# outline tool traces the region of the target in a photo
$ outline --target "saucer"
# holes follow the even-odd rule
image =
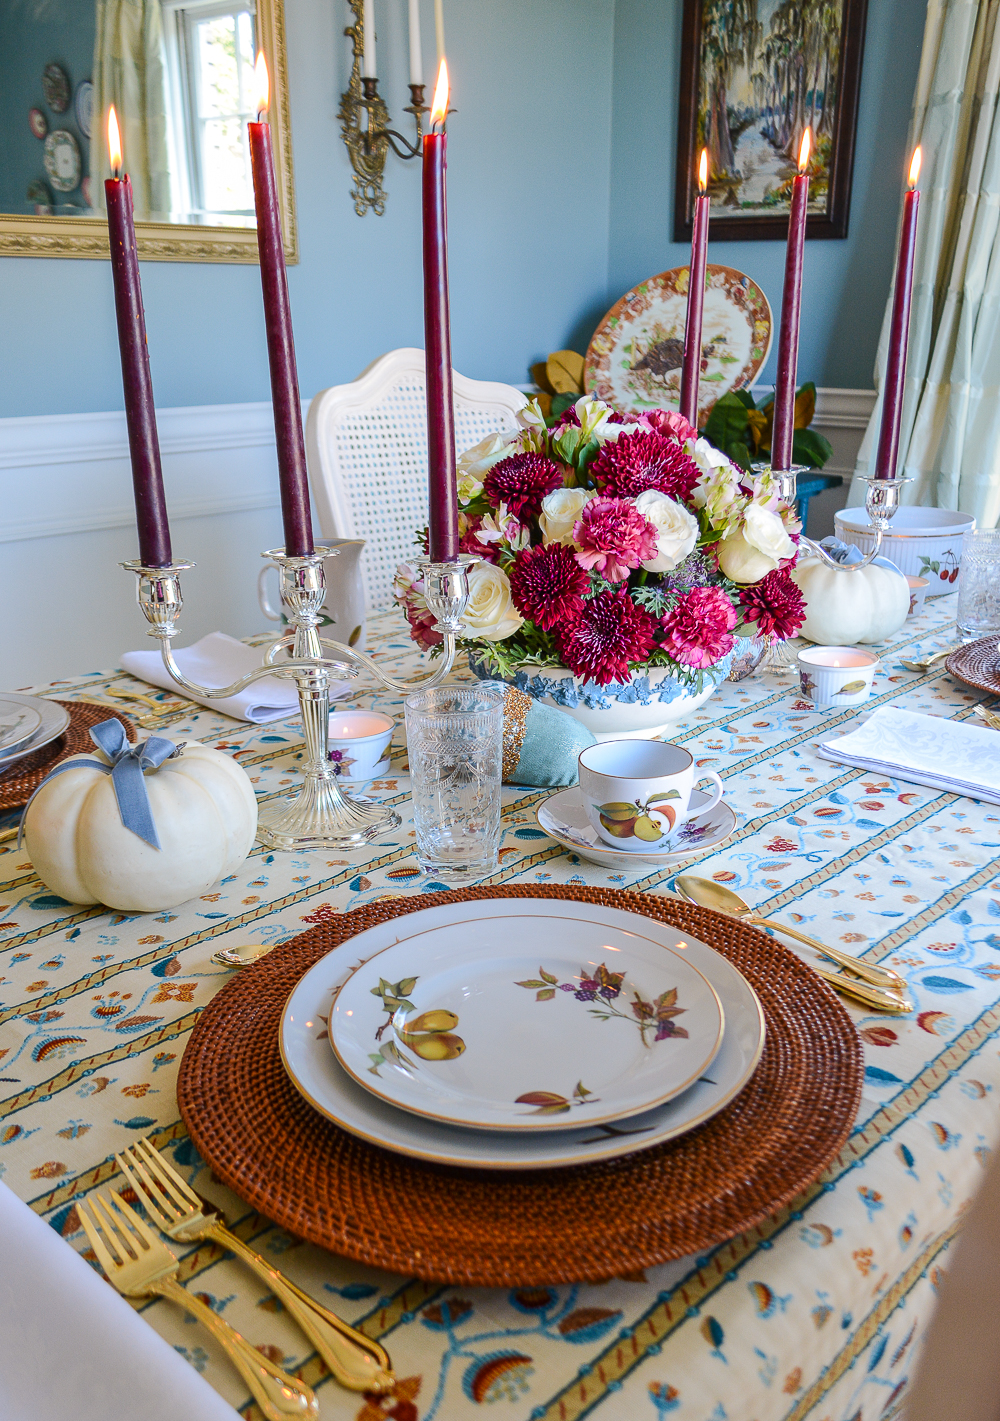
[[[635,863],[649,864],[664,868],[689,860],[693,856],[718,847],[733,833],[738,823],[734,811],[723,801],[706,813],[693,815],[671,836],[669,849],[657,851],[639,848],[611,849],[598,835],[590,823],[579,788],[573,787],[552,795],[536,808],[536,818],[540,828],[565,848],[602,867],[619,868]],[[709,801],[711,796],[695,790],[690,801],[694,808]]]

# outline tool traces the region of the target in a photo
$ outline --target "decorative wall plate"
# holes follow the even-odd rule
[[[46,137],[44,152],[44,166],[53,188],[60,192],[72,192],[79,186],[82,169],[81,153],[75,137],[67,130],[55,130]]]
[[[621,410],[639,413],[653,408],[678,409],[689,269],[685,266],[657,274],[628,291],[605,316],[592,337],[586,356],[585,390]],[[704,307],[702,370],[699,391],[699,428],[721,395],[751,386],[768,358],[772,333],[772,312],[765,293],[748,276],[728,266],[708,265]]]
[[[77,124],[84,137],[89,139],[91,135],[93,104],[93,83],[89,80],[85,80],[78,85],[74,100],[74,108]]]
[[[69,712],[59,703],[46,698],[3,692],[4,703],[15,703],[37,712],[40,717],[40,723],[29,739],[15,747],[9,747],[0,751],[0,775],[13,764],[47,745],[63,733],[70,722]]]
[[[677,950],[682,942],[688,962],[704,974],[718,994],[725,1014],[725,1030],[720,1050],[707,1073],[675,1100],[612,1127],[589,1124],[582,1108],[571,1110],[575,1129],[538,1133],[468,1130],[400,1111],[356,1083],[339,1065],[322,1026],[331,1011],[331,1000],[361,956],[365,958],[396,941],[401,925],[426,930],[481,919],[485,905],[496,922],[522,917],[526,911],[561,918],[578,905],[554,900],[496,899],[445,904],[387,921],[344,942],[309,969],[290,994],[283,1013],[279,1038],[283,1063],[295,1088],[316,1110],[352,1134],[397,1153],[427,1161],[495,1170],[530,1170],[588,1163],[630,1154],[681,1135],[717,1113],[742,1090],[758,1064],[764,1041],[764,1017],[756,995],[743,976],[725,957],[673,927],[622,910],[591,903],[584,910],[594,926],[640,932],[660,946]]]
[[[0,694],[0,757],[9,754],[32,738],[41,725],[41,715],[37,708],[23,702]]]
[[[568,850],[600,866],[614,869],[627,868],[638,863],[665,868],[688,861],[694,856],[716,848],[730,836],[737,826],[736,814],[724,801],[702,815],[695,815],[684,823],[671,838],[667,849],[658,850],[635,848],[612,849],[601,839],[590,823],[579,788],[573,787],[554,793],[536,808],[536,818],[540,828]],[[691,802],[695,807],[710,800],[710,796],[695,789]]]
[[[45,114],[39,108],[31,108],[29,111],[29,126],[33,136],[40,140],[46,137],[48,130],[48,122]]]
[[[71,91],[70,80],[65,70],[58,63],[50,63],[44,68],[42,76],[42,90],[46,104],[56,113],[64,113],[69,106]]]

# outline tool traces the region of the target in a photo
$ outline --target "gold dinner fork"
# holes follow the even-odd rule
[[[202,1200],[145,1139],[115,1156],[120,1169],[132,1185],[149,1215],[171,1239],[188,1242],[210,1238],[245,1261],[269,1286],[316,1349],[337,1381],[347,1389],[388,1395],[395,1388],[395,1379],[387,1352],[306,1294],[227,1228],[219,1218],[206,1213]]]
[[[78,1213],[88,1239],[106,1275],[118,1291],[128,1296],[161,1296],[170,1299],[200,1320],[225,1350],[269,1421],[319,1417],[318,1403],[313,1391],[304,1383],[283,1371],[256,1349],[200,1299],[185,1289],[177,1280],[178,1263],[176,1258],[115,1191],[109,1193],[114,1209],[99,1194],[78,1202]]]

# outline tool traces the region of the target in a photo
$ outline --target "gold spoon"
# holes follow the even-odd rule
[[[232,968],[240,968],[248,966],[264,957],[272,951],[273,945],[250,945],[238,947],[224,947],[213,954],[211,960],[216,964]]]
[[[983,720],[987,726],[995,730],[1000,730],[1000,714],[989,710],[978,704],[975,708],[975,714]]]
[[[936,662],[948,656],[958,648],[954,646],[950,646],[933,654],[929,657],[922,661],[910,660],[901,657],[901,664],[907,669],[914,672],[924,672],[931,668]]]
[[[863,962],[824,944],[783,923],[758,916],[740,896],[709,880],[693,875],[681,875],[675,881],[679,893],[690,901],[762,927],[769,927],[804,943],[826,957],[844,967],[860,980],[852,981],[819,968],[814,969],[833,985],[867,1003],[889,1011],[912,1011],[912,1005],[904,994],[905,984],[902,978],[890,969]]]

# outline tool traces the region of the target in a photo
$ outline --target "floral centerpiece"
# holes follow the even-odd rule
[[[614,699],[630,705],[657,703],[660,722],[677,718],[663,707],[678,700],[685,715],[725,678],[738,637],[783,639],[796,634],[804,618],[804,600],[790,576],[801,526],[792,508],[780,502],[768,477],[752,478],[675,413],[655,410],[633,419],[586,395],[548,424],[534,400],[520,412],[516,431],[492,434],[461,456],[458,473],[461,548],[483,559],[470,570],[463,642],[476,673],[500,678],[576,713],[578,708],[607,709]],[[403,563],[396,574],[395,593],[409,620],[412,638],[426,650],[438,643],[417,567]]]

